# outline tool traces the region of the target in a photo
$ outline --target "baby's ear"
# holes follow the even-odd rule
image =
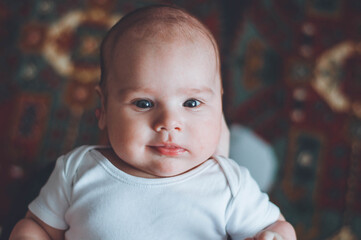
[[[95,114],[98,121],[98,127],[102,130],[104,130],[106,126],[106,119],[105,102],[105,98],[104,94],[102,90],[99,86],[96,86],[95,89],[99,97],[101,106],[97,109],[96,110]]]

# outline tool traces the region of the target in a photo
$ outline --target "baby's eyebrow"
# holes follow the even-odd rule
[[[180,93],[199,94],[205,94],[214,95],[215,93],[212,88],[208,87],[202,87],[200,88],[184,88],[179,90]]]
[[[142,93],[146,93],[150,94],[154,93],[154,90],[153,90],[149,88],[135,87],[131,87],[133,88],[125,88],[118,90],[117,94],[120,96],[129,94],[134,93],[140,93],[138,92]]]
[[[131,88],[125,88],[118,90],[117,94],[120,96],[123,96],[129,94],[135,93],[139,93],[154,94],[157,92],[156,89],[139,87],[133,87]],[[178,91],[178,93],[183,94],[201,94],[214,95],[215,93],[212,88],[208,87],[203,87],[199,88],[180,88]]]

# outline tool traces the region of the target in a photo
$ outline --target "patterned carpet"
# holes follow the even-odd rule
[[[224,106],[226,117],[230,123],[239,123],[250,128],[274,148],[279,164],[276,183],[271,192],[271,197],[281,208],[285,216],[296,228],[299,240],[346,240],[361,239],[361,126],[361,2],[354,0],[298,0],[216,1],[192,0],[164,1],[69,0],[60,1],[44,0],[11,1],[4,0],[0,2],[0,121],[1,139],[0,152],[3,157],[0,164],[0,238],[6,240],[12,225],[26,212],[26,205],[35,195],[49,174],[55,159],[75,146],[105,142],[105,137],[97,130],[94,112],[98,104],[93,88],[99,79],[98,46],[104,34],[112,24],[128,11],[152,3],[173,2],[187,9],[196,15],[212,30],[220,44],[225,93]]]
[[[227,71],[226,110],[233,122],[238,122],[248,126],[274,146],[281,164],[277,183],[272,192],[272,198],[280,205],[286,216],[296,228],[299,239],[361,239],[361,209],[361,174],[361,77],[360,73],[361,5],[359,1],[254,1],[247,10],[229,51]]]

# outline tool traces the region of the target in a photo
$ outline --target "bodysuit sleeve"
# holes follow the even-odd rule
[[[69,206],[70,200],[71,187],[71,183],[69,183],[68,175],[66,170],[65,157],[63,156],[57,159],[56,165],[46,184],[42,188],[37,198],[31,202],[29,206],[29,210],[35,215],[47,224],[55,228],[64,230],[68,228],[68,226],[65,221],[65,213]]]
[[[228,180],[231,187],[233,196],[229,204],[226,214],[226,227],[227,233],[231,236],[232,240],[239,239],[243,239],[248,237],[252,237],[257,233],[266,227],[278,220],[280,213],[279,208],[271,202],[270,202],[267,194],[261,192],[259,187],[246,168],[240,167],[232,163],[232,174],[228,174]]]

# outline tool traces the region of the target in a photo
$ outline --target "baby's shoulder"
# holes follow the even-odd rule
[[[233,160],[232,159],[221,156],[217,156],[213,158],[217,161],[225,177],[231,190],[233,196],[234,196],[252,179],[248,169],[242,166],[241,166]]]
[[[84,145],[79,147],[78,147],[67,153],[59,157],[57,161],[57,167],[60,168],[63,173],[68,176],[73,176],[82,164],[89,162],[89,157],[90,159],[89,153],[93,150],[97,148],[97,146],[94,146]]]

